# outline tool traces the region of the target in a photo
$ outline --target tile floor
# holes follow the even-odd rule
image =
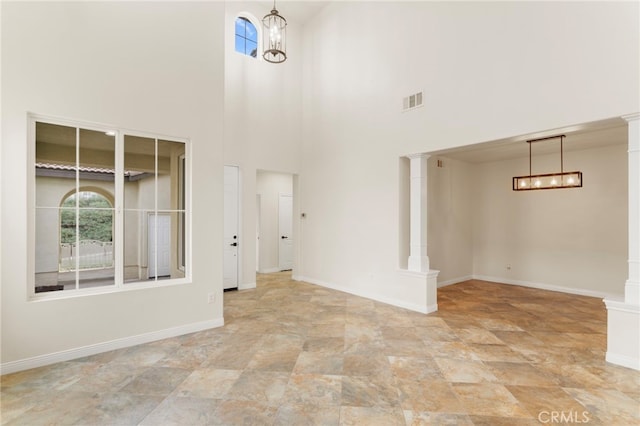
[[[8,375],[2,377],[2,425],[76,424],[85,425],[396,425],[414,424],[457,425],[520,425],[584,423],[609,426],[640,425],[640,372],[604,363],[606,336],[606,310],[599,299],[478,281],[471,281],[439,289],[439,312],[424,315],[328,289],[290,280],[290,274],[259,275],[258,289],[225,293],[225,327]]]

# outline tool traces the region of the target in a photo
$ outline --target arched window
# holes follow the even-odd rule
[[[235,51],[248,56],[256,58],[257,57],[258,43],[258,33],[256,27],[249,19],[242,16],[236,17],[235,26]]]
[[[111,202],[104,196],[96,192],[85,190],[72,193],[63,200],[60,211],[60,271],[65,271],[104,268],[109,268],[113,266],[113,230],[114,214]]]

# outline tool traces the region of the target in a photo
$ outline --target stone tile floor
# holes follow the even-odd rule
[[[640,372],[607,364],[604,360],[606,345],[606,311],[600,299],[472,280],[438,290],[439,312],[424,315],[325,288],[290,280],[290,273],[259,275],[257,289],[225,293],[224,327],[8,375],[2,377],[1,407],[2,425],[78,424],[83,425],[411,425],[521,425],[582,423],[612,426],[640,424]]]

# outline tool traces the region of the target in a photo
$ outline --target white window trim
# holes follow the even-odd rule
[[[186,194],[187,186],[186,181],[188,176],[187,171],[187,159],[191,157],[183,154],[178,157],[179,166],[178,167],[179,173],[178,196],[181,203],[183,196],[184,198],[184,211],[191,211],[187,207],[187,201]],[[190,270],[190,268],[186,268],[188,247],[185,241],[185,244],[180,244],[178,248],[178,269],[185,273],[185,269]],[[187,232],[187,225],[186,217],[180,215],[180,219],[178,223],[179,231],[179,235],[183,235],[186,241]],[[182,226],[184,226],[184,231],[181,230]],[[184,259],[184,263],[183,265],[182,259]]]
[[[27,238],[27,286],[26,297],[28,301],[38,302],[140,290],[188,284],[192,283],[192,265],[191,252],[192,236],[191,232],[192,206],[191,198],[192,178],[191,174],[192,148],[190,138],[133,130],[118,126],[51,116],[27,112],[27,219],[28,223]],[[109,286],[38,293],[35,293],[36,209],[36,185],[35,162],[36,148],[35,137],[36,122],[40,122],[104,132],[115,132],[116,143],[115,152],[115,174],[121,176],[124,169],[124,135],[165,140],[184,143],[186,160],[185,193],[185,210],[186,264],[187,270],[184,277],[179,278],[123,283],[124,263],[124,245],[121,237],[123,233],[122,206],[122,197],[116,194],[123,194],[124,184],[123,179],[114,179],[115,189],[114,199],[115,218],[114,255],[115,271],[114,284]]]

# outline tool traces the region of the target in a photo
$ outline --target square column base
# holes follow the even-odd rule
[[[633,305],[640,305],[640,282],[637,281],[627,280],[625,284],[625,303]]]
[[[411,310],[427,314],[437,311],[437,282],[438,270],[430,270],[427,272],[419,272],[407,270],[400,270],[397,278],[399,287],[403,289],[403,297],[410,301],[402,306]]]
[[[640,370],[640,306],[626,303],[622,301],[605,299],[604,302],[608,311],[607,344],[606,361],[610,363],[622,366],[636,370]]]

